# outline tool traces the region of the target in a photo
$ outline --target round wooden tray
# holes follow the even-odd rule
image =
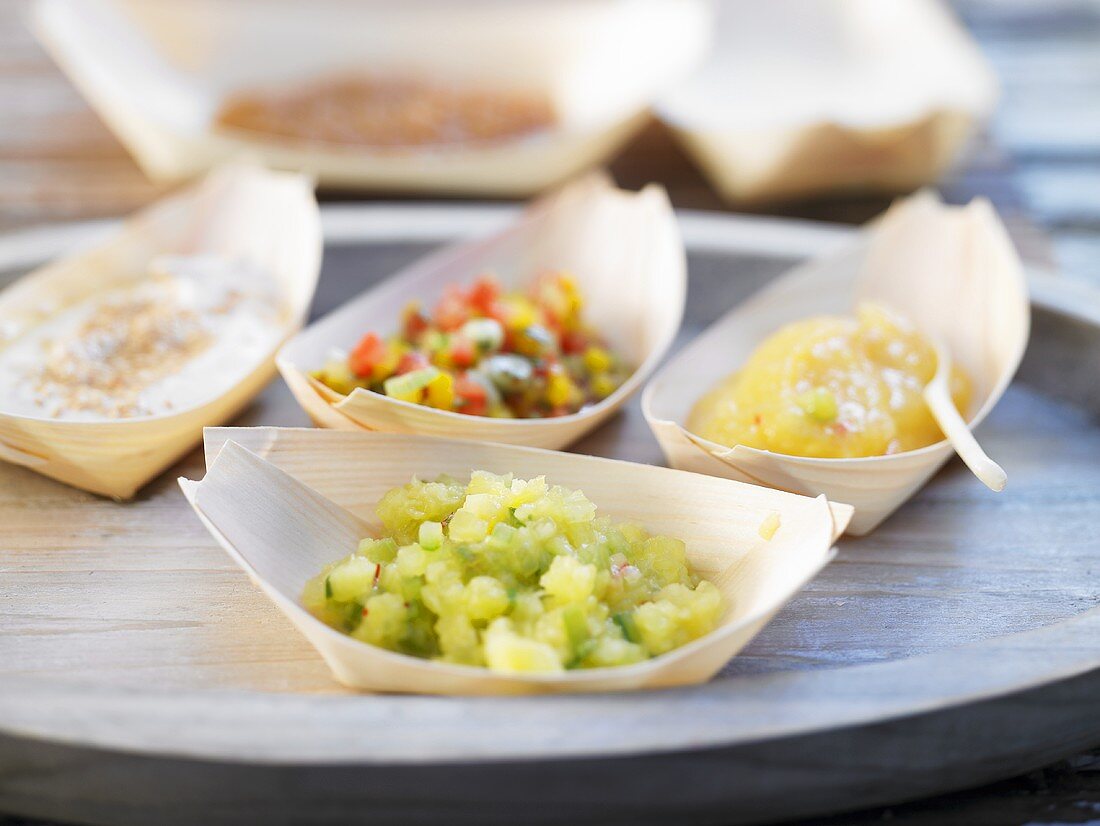
[[[182,499],[174,478],[204,472],[198,452],[156,481],[132,504],[118,504],[73,490],[24,470],[0,463],[0,811],[100,823],[348,823],[353,816],[378,822],[521,823],[756,822],[891,802],[975,784],[1018,772],[1100,743],[1100,426],[1100,292],[1034,272],[1034,333],[1019,379],[981,430],[981,440],[1011,475],[1008,491],[994,496],[955,461],[871,537],[841,541],[839,557],[715,680],[701,687],[626,695],[481,699],[351,695],[338,688],[317,655],[210,539]],[[692,282],[682,342],[791,263],[841,242],[851,230],[787,221],[684,213]],[[328,251],[315,309],[322,314],[441,240],[494,227],[511,213],[505,207],[413,206],[327,209]],[[634,401],[626,412],[576,446],[578,451],[655,463],[662,459]],[[0,271],[17,271],[100,233],[102,224],[0,238]],[[284,386],[276,380],[236,424],[307,425]]]

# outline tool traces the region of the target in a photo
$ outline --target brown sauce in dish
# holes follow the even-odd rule
[[[541,93],[454,87],[417,80],[363,77],[322,79],[304,86],[278,91],[246,91],[230,97],[220,108],[215,122],[223,128],[264,134],[290,140],[351,146],[390,147],[426,147],[495,142],[527,136],[550,127],[556,121],[550,101]]]

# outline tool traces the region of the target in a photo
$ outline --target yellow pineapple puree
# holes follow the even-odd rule
[[[738,444],[789,455],[828,458],[848,458],[891,454],[927,446],[944,438],[923,400],[922,389],[936,371],[934,347],[906,320],[878,304],[859,305],[855,317],[819,316],[786,325],[760,344],[740,370],[721,381],[696,403],[687,422],[688,429],[699,436],[730,447]],[[957,408],[965,415],[971,403],[972,389],[969,377],[956,367],[951,375],[951,392]]]

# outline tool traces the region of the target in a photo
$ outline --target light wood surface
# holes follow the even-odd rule
[[[1098,400],[1087,377],[1100,359],[1100,327],[1042,309],[1021,379],[980,430],[982,441],[1004,459],[1015,484],[1000,498],[989,493],[956,461],[870,538],[841,541],[840,556],[714,681],[699,688],[616,697],[611,706],[581,696],[567,706],[517,699],[463,707],[442,699],[384,697],[310,698],[339,691],[318,656],[203,532],[174,487],[175,475],[201,476],[201,457],[191,456],[127,506],[95,498],[13,467],[0,466],[0,524],[11,526],[13,547],[0,548],[8,620],[15,633],[0,638],[0,705],[10,716],[0,743],[0,768],[30,758],[43,769],[38,783],[0,769],[0,807],[56,817],[91,811],[107,822],[181,822],[212,811],[200,801],[227,794],[240,805],[272,777],[244,767],[231,780],[211,763],[181,765],[167,754],[305,765],[312,762],[470,761],[488,757],[624,753],[710,744],[725,751],[682,764],[651,757],[650,771],[692,771],[699,812],[719,810],[746,822],[767,812],[795,814],[834,808],[846,793],[871,803],[965,785],[1048,761],[1094,742],[1099,592],[1092,576],[1098,552],[1091,526],[1100,513],[1100,435],[1091,418]],[[786,261],[715,249],[694,254],[684,339],[785,267]],[[329,250],[317,305],[331,307],[423,250],[416,245],[341,245]],[[577,822],[612,822],[613,797],[643,791],[630,759],[614,773],[603,760],[553,763],[555,782],[576,783],[575,771],[604,779],[606,790],[553,815],[575,814]],[[660,455],[635,405],[579,444],[577,450],[659,463]],[[285,388],[276,383],[237,424],[307,424]],[[413,778],[384,773],[359,789],[388,789],[371,800],[391,816],[420,817],[401,803]],[[472,806],[485,804],[475,774],[432,775],[445,793]],[[276,795],[248,809],[285,819],[318,804],[312,794]],[[88,782],[102,782],[107,765],[142,779],[99,796],[93,809],[79,809]],[[539,793],[514,775],[514,795],[492,795],[492,817],[517,816],[516,806]],[[111,756],[119,748],[165,754],[160,761]],[[346,818],[366,797],[329,807],[327,817]],[[189,777],[201,791],[185,798],[167,790]],[[332,793],[343,775],[326,771],[317,789]],[[666,803],[645,795],[653,818],[671,813]],[[883,774],[900,759],[928,770]],[[711,234],[738,237],[732,221]],[[814,752],[815,773],[796,770]],[[873,773],[863,757],[878,742]],[[783,734],[772,749],[752,742]],[[36,744],[19,734],[33,731],[49,739]],[[1044,712],[1019,719],[1021,704]],[[701,234],[689,217],[684,234]],[[423,800],[419,812],[441,812]]]

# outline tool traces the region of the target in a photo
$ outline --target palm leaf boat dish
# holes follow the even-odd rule
[[[42,43],[151,177],[158,180],[187,178],[246,150],[274,168],[309,171],[325,186],[525,196],[559,182],[608,156],[645,123],[651,99],[697,64],[707,45],[708,8],[698,0],[600,0],[547,4],[414,2],[403,4],[349,3],[338,0],[229,4],[208,0],[169,0],[150,4],[131,0],[40,0],[33,9],[34,27]],[[266,121],[222,117],[238,100],[272,101],[360,82],[379,84],[389,103],[395,90],[426,98],[409,124],[384,135],[356,138],[300,129],[310,117],[288,117],[291,135]],[[421,134],[419,115],[458,94],[478,119],[468,136],[445,127],[437,137]],[[509,135],[484,132],[512,109],[531,127]],[[353,121],[348,130],[363,129],[370,117]]]
[[[719,5],[715,47],[701,69],[660,99],[655,109],[722,194],[732,202],[761,202],[836,190],[867,189],[902,192],[935,180],[955,159],[977,127],[991,114],[997,97],[997,82],[978,47],[938,0],[774,0],[768,3],[728,0]]]
[[[573,442],[611,416],[644,383],[674,339],[682,317],[686,284],[685,253],[676,222],[663,189],[652,185],[635,194],[616,189],[602,177],[593,174],[533,204],[514,223],[488,238],[453,245],[426,257],[313,324],[289,341],[277,355],[278,368],[300,404],[318,426],[418,433],[557,449]],[[435,302],[453,285],[466,283],[483,272],[496,275],[504,289],[522,291],[546,268],[569,271],[576,279],[587,319],[634,368],[630,376],[609,396],[574,413],[550,418],[491,418],[426,407],[359,387],[345,396],[310,375],[324,364],[333,349],[350,349],[366,331],[392,331],[409,302]]]
[[[275,349],[304,322],[318,277],[322,244],[319,214],[309,178],[242,165],[220,168],[198,183],[136,214],[100,245],[40,268],[0,294],[0,458],[95,493],[125,499],[201,440],[202,427],[227,421],[271,380]],[[149,387],[130,387],[130,382],[151,375]]]
[[[654,378],[643,393],[642,409],[670,464],[676,468],[717,475],[851,504],[856,510],[849,531],[858,536],[873,529],[920,488],[954,452],[949,441],[887,455],[858,458],[810,458],[771,452],[741,445],[727,447],[692,433],[686,425],[691,407],[700,396],[744,363],[759,342],[785,324],[821,314],[847,314],[861,301],[873,301],[902,313],[919,331],[940,342],[974,381],[972,409],[963,412],[971,428],[981,423],[1006,390],[1020,362],[1028,340],[1030,309],[1023,267],[1000,220],[987,201],[977,200],[964,207],[945,206],[929,193],[920,193],[895,205],[848,249],[801,265],[725,315],[678,354]]]
[[[712,477],[606,459],[520,447],[450,440],[414,435],[271,428],[213,428],[205,433],[208,472],[202,481],[179,480],[185,494],[210,533],[321,654],[339,682],[356,689],[441,694],[495,694],[622,690],[696,683],[710,679],[834,555],[831,546],[852,513],[847,506]],[[347,556],[362,538],[379,534],[373,507],[384,492],[417,476],[430,479],[439,474],[466,476],[472,468],[526,478],[544,474],[554,483],[582,489],[598,507],[619,519],[636,520],[652,530],[682,538],[690,565],[722,590],[725,606],[714,631],[670,651],[634,664],[546,673],[502,673],[482,667],[429,660],[384,649],[342,634],[309,613],[301,604],[302,587],[326,564]]]

